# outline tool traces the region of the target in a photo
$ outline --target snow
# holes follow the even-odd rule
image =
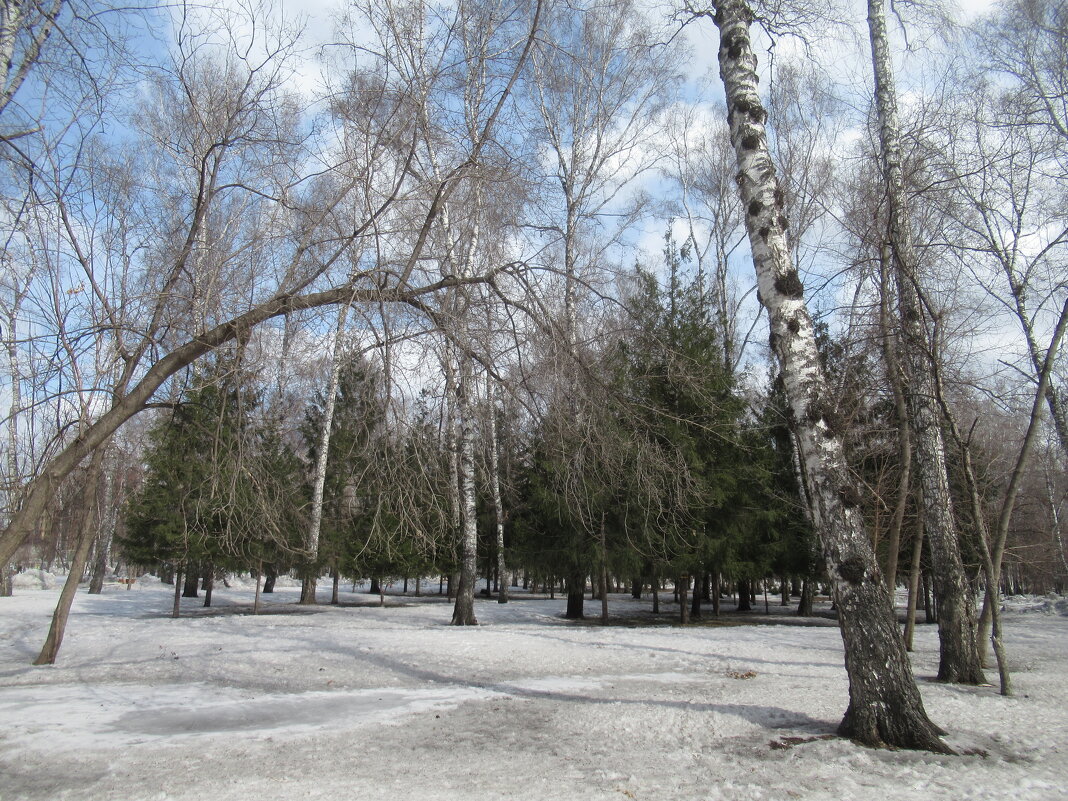
[[[54,575],[43,570],[35,569],[21,571],[15,574],[12,579],[14,589],[19,590],[44,589],[52,589],[56,587],[56,579]]]
[[[0,599],[0,799],[191,799],[215,801],[400,797],[419,799],[828,799],[924,799],[1044,801],[1068,797],[1068,604],[1060,597],[1006,600],[1004,618],[1017,696],[1003,699],[994,689],[935,684],[938,647],[934,626],[918,627],[914,663],[928,711],[963,756],[870,750],[832,736],[848,701],[839,633],[832,625],[735,625],[743,619],[728,614],[723,625],[670,626],[670,595],[662,599],[665,612],[655,624],[647,601],[611,596],[612,611],[622,619],[609,627],[561,620],[564,601],[522,595],[506,605],[483,599],[475,604],[480,627],[449,627],[450,606],[437,596],[405,597],[342,593],[342,606],[298,607],[295,583],[282,581],[259,616],[249,614],[254,585],[247,580],[216,587],[212,610],[186,598],[181,619],[169,618],[172,588],[146,577],[131,589],[109,583],[101,596],[78,594],[57,666],[30,667],[47,631],[58,589],[17,589],[14,597]],[[595,619],[601,604],[589,602],[586,613]],[[744,621],[764,621],[763,606]]]

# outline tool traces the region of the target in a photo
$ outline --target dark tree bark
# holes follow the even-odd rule
[[[107,569],[107,565],[111,542],[111,534],[100,533],[97,538],[89,589],[89,594],[101,594]]]
[[[750,579],[739,579],[737,582],[737,602],[736,611],[740,612],[752,610],[751,599],[751,583]]]
[[[801,591],[797,611],[797,616],[810,617],[813,613],[814,588],[815,581],[806,576],[802,583]]]
[[[904,637],[906,649],[912,652],[913,642],[913,637],[915,629],[921,567],[921,561],[923,537],[923,525],[921,516],[916,527],[913,540],[909,579],[908,597]]]
[[[568,585],[567,604],[565,614],[565,618],[570,619],[580,619],[584,618],[584,600],[586,577],[584,573],[575,572],[570,575]]]
[[[174,576],[174,588],[172,608],[172,618],[180,617],[182,585],[182,566],[178,565],[175,569]]]
[[[265,571],[264,570],[263,594],[269,594],[273,593],[275,589],[275,585],[278,575],[277,568],[273,565],[267,565]]]
[[[684,574],[676,580],[676,589],[679,607],[680,623],[685,625],[689,623],[689,610],[688,593],[690,581],[690,575]]]
[[[317,602],[316,598],[317,582],[317,575],[309,568],[307,572],[303,573],[302,577],[301,594],[298,603],[301,605],[315,605]]]
[[[199,598],[200,572],[196,563],[192,563],[187,566],[182,592],[182,597],[189,598]]]
[[[206,568],[203,578],[203,587],[205,594],[203,606],[210,607],[211,605],[215,576],[215,571],[214,566],[209,564]]]

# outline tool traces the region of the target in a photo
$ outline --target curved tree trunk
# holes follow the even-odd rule
[[[923,487],[925,526],[934,565],[935,588],[939,601],[940,664],[937,678],[944,681],[974,684],[986,683],[979,657],[976,601],[968,582],[961,557],[945,460],[945,448],[941,430],[942,416],[937,403],[935,381],[937,369],[934,338],[927,329],[919,288],[918,263],[913,242],[903,167],[895,89],[882,0],[868,0],[868,17],[883,169],[888,206],[888,241],[896,283],[904,352],[908,410],[915,439],[916,472]]]
[[[104,449],[100,448],[95,452],[88,468],[82,494],[83,516],[74,557],[56,607],[45,643],[33,664],[38,665],[54,664],[61,646],[71,606],[84,570],[95,535],[95,521],[97,509],[97,491],[103,461]]]
[[[831,397],[820,365],[812,323],[804,301],[802,284],[791,259],[786,233],[785,196],[778,183],[768,147],[764,124],[767,116],[758,92],[757,61],[748,36],[753,13],[744,0],[721,0],[713,18],[720,32],[719,63],[726,96],[730,131],[738,166],[737,178],[762,303],[768,311],[772,345],[780,363],[786,393],[811,496],[813,516],[829,578],[833,582],[845,652],[850,700],[839,732],[867,745],[924,749],[944,753],[952,751],[939,739],[941,731],[928,719],[892,612],[892,605],[859,511],[860,497],[847,466],[835,411],[826,400]]]

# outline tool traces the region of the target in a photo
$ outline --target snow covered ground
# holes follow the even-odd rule
[[[450,628],[450,606],[442,599],[386,596],[386,607],[370,606],[378,597],[343,593],[341,607],[297,608],[295,587],[279,587],[260,616],[249,615],[250,587],[217,588],[212,610],[186,599],[182,619],[170,619],[171,589],[147,578],[132,590],[109,584],[101,596],[78,595],[57,666],[30,667],[45,635],[58,589],[17,588],[15,597],[0,599],[0,799],[193,799],[200,801],[299,799],[522,799],[526,801],[835,799],[1052,801],[1068,798],[1068,606],[1062,598],[1014,600],[1007,605],[1006,628],[1017,696],[1003,699],[995,690],[934,684],[938,640],[933,626],[919,627],[914,663],[928,711],[963,757],[871,750],[831,737],[847,703],[840,635],[832,625],[647,625],[649,603],[612,595],[613,612],[627,615],[628,623],[606,627],[562,621],[563,602],[521,596],[508,605],[479,601],[479,628]],[[600,603],[587,603],[587,615],[599,615]]]

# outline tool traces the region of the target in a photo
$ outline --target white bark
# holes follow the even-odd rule
[[[762,305],[768,310],[773,349],[778,357],[812,499],[814,522],[837,601],[850,687],[850,704],[840,729],[845,734],[867,744],[949,751],[938,738],[939,730],[927,718],[893,614],[891,598],[884,584],[859,509],[860,498],[847,467],[835,412],[827,402],[831,396],[819,362],[812,322],[804,302],[803,288],[791,258],[783,209],[784,199],[768,149],[765,122],[767,116],[758,92],[757,61],[748,36],[753,13],[744,0],[723,0],[717,4],[714,20],[720,31],[719,64],[727,101],[728,119],[738,170],[738,182]]]
[[[495,395],[492,376],[487,371],[486,380],[486,388],[488,415],[489,478],[496,528],[497,567],[498,577],[498,603],[508,603],[509,580],[505,558],[504,523],[504,512],[500,484],[500,459],[496,415]]]
[[[314,478],[310,522],[304,545],[304,556],[308,563],[301,600],[302,604],[314,604],[318,565],[324,494],[334,413],[344,351],[343,342],[349,305],[341,304],[338,308],[337,320],[331,356],[331,371],[322,414],[322,429],[319,436]]]
[[[888,205],[888,242],[897,285],[900,322],[902,328],[909,414],[913,431],[917,476],[923,487],[925,527],[931,548],[939,607],[940,661],[938,678],[945,681],[975,684],[985,683],[979,658],[976,602],[966,577],[960,551],[946,464],[940,412],[936,399],[935,375],[937,370],[934,336],[926,328],[919,290],[918,262],[914,246],[903,167],[895,87],[882,0],[868,0],[868,17],[884,182]]]

